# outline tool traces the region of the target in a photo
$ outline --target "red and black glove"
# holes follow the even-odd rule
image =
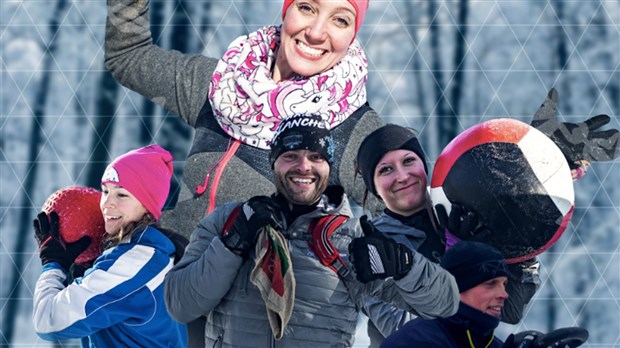
[[[62,243],[59,233],[59,218],[56,212],[51,212],[49,216],[44,212],[41,212],[33,222],[34,232],[35,238],[39,246],[39,255],[43,266],[50,262],[56,262],[61,265],[64,269],[68,271],[75,260],[91,243],[90,237],[85,236],[73,243]]]
[[[393,277],[397,280],[402,278],[409,272],[412,267],[413,259],[412,251],[407,247],[386,236],[377,230],[372,223],[367,220],[367,216],[360,217],[360,224],[364,233],[364,237],[355,238],[349,245],[349,251],[351,259],[355,269],[357,278],[360,282],[365,283],[378,279],[384,279],[389,277]]]
[[[239,210],[230,227],[225,229],[222,234],[221,239],[226,247],[244,257],[246,256],[255,245],[259,231],[268,225],[277,230],[282,230],[283,226],[281,210],[271,197],[264,196],[256,196],[241,205]]]

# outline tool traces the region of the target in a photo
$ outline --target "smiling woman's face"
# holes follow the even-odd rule
[[[123,187],[113,184],[107,183],[102,185],[102,194],[100,202],[100,206],[105,222],[105,229],[108,234],[116,233],[122,227],[126,226],[130,223],[139,221],[148,212],[139,200]]]
[[[277,55],[273,78],[277,81],[288,79],[295,74],[308,77],[329,69],[341,61],[345,55],[355,35],[355,21],[356,13],[354,7],[346,0],[296,0],[287,10],[281,30],[281,42]]]
[[[427,175],[424,167],[424,163],[415,152],[402,149],[388,152],[382,157],[375,168],[374,175],[374,182],[376,190],[378,194],[384,202],[388,209],[403,216],[409,216],[423,209],[426,203],[427,195],[426,196]]]

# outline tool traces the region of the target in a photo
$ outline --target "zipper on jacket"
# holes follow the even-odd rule
[[[269,324],[269,330],[268,328],[270,344],[270,348],[275,348],[276,346],[276,342],[273,336],[273,333],[270,326]]]

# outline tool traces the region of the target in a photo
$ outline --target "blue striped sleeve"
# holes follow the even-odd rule
[[[164,277],[173,264],[172,258],[150,246],[131,244],[124,244],[113,248],[97,259],[93,268],[84,278],[64,288],[63,282],[66,277],[62,271],[57,269],[44,270],[36,284],[34,299],[34,310],[33,319],[35,330],[41,338],[50,340],[59,339],[78,338],[88,336],[95,332],[122,322],[129,322],[137,325],[151,319],[155,313],[156,303],[153,292],[163,284]]]

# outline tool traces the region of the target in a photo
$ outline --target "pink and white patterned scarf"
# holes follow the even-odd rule
[[[352,43],[343,59],[331,69],[309,77],[298,76],[292,79],[274,82],[271,71],[280,41],[280,26],[269,26],[237,39],[233,42],[218,63],[211,81],[209,99],[216,119],[224,131],[232,137],[246,144],[263,149],[269,149],[276,129],[282,119],[295,114],[320,114],[329,126],[333,128],[343,122],[356,110],[366,102],[367,59],[363,50],[357,40]]]

